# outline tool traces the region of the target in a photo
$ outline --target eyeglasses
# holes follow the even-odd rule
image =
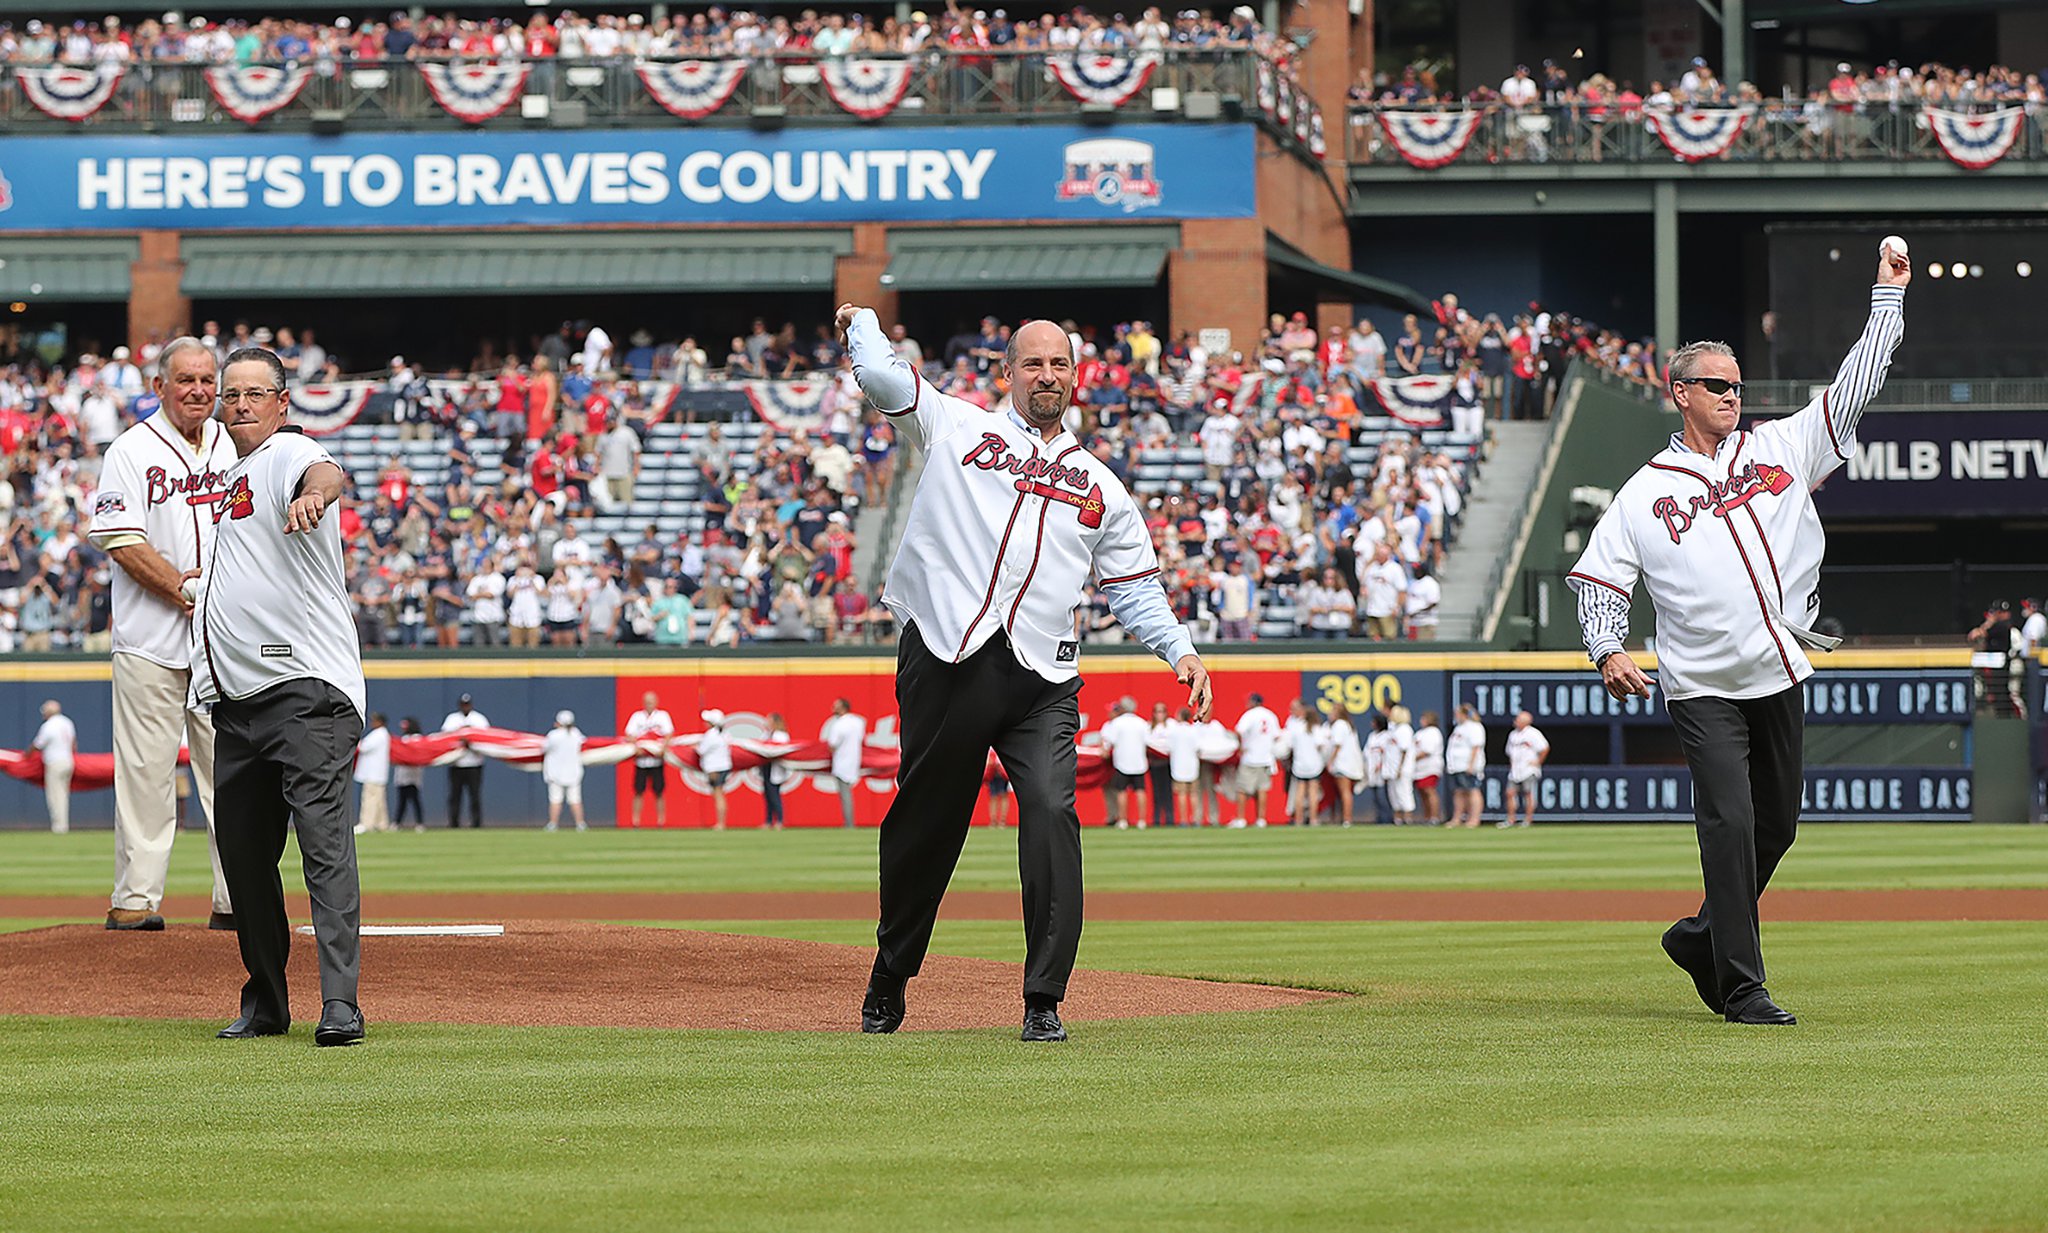
[[[1716,397],[1722,396],[1732,391],[1738,399],[1742,398],[1745,386],[1743,382],[1737,381],[1732,382],[1725,379],[1714,377],[1690,377],[1673,379],[1672,385],[1695,384],[1700,386],[1708,393]]]
[[[259,402],[282,392],[280,389],[274,388],[220,391],[219,402],[225,406],[234,405],[241,402]]]

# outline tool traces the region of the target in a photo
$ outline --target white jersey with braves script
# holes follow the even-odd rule
[[[847,330],[853,370],[866,397],[927,454],[905,531],[882,600],[904,625],[915,624],[928,651],[946,662],[962,662],[999,632],[1006,632],[1019,662],[1054,684],[1077,676],[1080,649],[1074,622],[1091,576],[1125,629],[1171,665],[1194,650],[1191,639],[1167,606],[1154,550],[1142,513],[1122,482],[1067,431],[1047,441],[1012,410],[993,412],[936,391],[896,356],[872,311],[862,309]]]
[[[206,568],[193,621],[197,639],[191,694],[198,703],[247,698],[281,682],[300,679],[322,680],[341,690],[361,717],[368,713],[357,632],[343,570],[338,511],[331,508],[312,531],[285,534],[286,513],[309,469],[333,458],[295,426],[276,431],[230,471],[227,492],[214,507],[217,524],[212,558]]]
[[[212,553],[216,504],[225,491],[238,454],[223,425],[211,418],[203,423],[200,447],[195,450],[160,413],[126,430],[106,449],[87,535],[98,547],[138,534],[178,572],[199,568]],[[142,587],[117,566],[112,572],[112,651],[136,654],[170,669],[190,667],[194,627],[183,610]]]
[[[1624,485],[1600,520],[1571,575],[1587,649],[1596,661],[1623,648],[1631,594],[1639,581],[1646,586],[1655,609],[1660,684],[1670,700],[1707,696],[1746,698],[1772,695],[1803,681],[1814,670],[1801,643],[1826,649],[1835,643],[1811,632],[1819,614],[1818,585],[1826,538],[1810,493],[1849,457],[1862,410],[1880,389],[1893,352],[1903,336],[1903,287],[1874,287],[1868,324],[1832,383],[1800,412],[1728,435],[1711,459],[1690,450],[1679,434]]]

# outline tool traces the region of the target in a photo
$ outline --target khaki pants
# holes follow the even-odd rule
[[[1396,615],[1390,614],[1386,616],[1368,616],[1366,624],[1369,633],[1383,640],[1397,640],[1400,634],[1399,619]]]
[[[73,776],[74,764],[69,762],[52,763],[46,762],[44,768],[45,793],[52,833],[59,834],[69,833],[69,812],[70,786]]]
[[[539,627],[530,627],[514,625],[509,628],[510,645],[514,647],[536,647],[540,645],[541,639],[541,631]]]
[[[136,654],[118,653],[112,657],[115,818],[115,885],[111,900],[113,908],[159,910],[163,897],[177,818],[176,761],[181,735],[190,747],[193,780],[207,824],[209,853],[213,870],[212,910],[228,914],[232,909],[214,835],[214,732],[208,717],[185,706],[190,670],[166,668]]]
[[[606,477],[603,483],[614,506],[623,507],[632,503],[635,486],[635,478],[629,474],[618,476]]]
[[[389,831],[393,829],[388,810],[388,793],[386,785],[377,783],[358,782],[361,798],[357,830],[362,832],[377,831]]]

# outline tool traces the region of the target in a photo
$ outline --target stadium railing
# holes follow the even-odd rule
[[[679,121],[661,106],[640,79],[633,58],[534,61],[521,94],[547,97],[555,114],[566,104],[580,105],[582,123],[594,127],[672,126],[678,123],[744,127],[760,108],[782,108],[781,118],[812,124],[863,124],[832,100],[814,54],[765,57],[695,57],[703,60],[745,59],[750,66],[720,109],[696,121]],[[884,123],[981,117],[1077,116],[1083,104],[1063,88],[1046,66],[1046,53],[981,49],[963,53],[944,50],[863,59],[911,61],[915,66],[905,96]],[[54,117],[34,106],[16,86],[13,67],[0,67],[0,128],[10,132],[137,131],[173,134],[252,131],[217,100],[205,76],[212,65],[147,62],[131,64],[110,101],[83,121]],[[471,127],[436,103],[415,61],[346,61],[319,67],[299,95],[252,127],[259,131],[310,131],[318,120],[358,128],[457,129]],[[1165,50],[1145,88],[1123,110],[1162,120],[1179,118],[1180,110],[1154,111],[1150,89],[1217,94],[1224,118],[1266,121],[1255,104],[1257,54],[1249,47]],[[547,127],[559,119],[525,117],[516,105],[482,124],[487,127]]]
[[[1541,164],[1670,164],[1677,158],[1639,111],[1627,116],[1611,103],[1598,115],[1581,103],[1513,109],[1498,103],[1452,104],[1355,104],[1348,110],[1347,159],[1352,166],[1408,166],[1407,160],[1387,134],[1379,118],[1381,113],[1444,114],[1484,111],[1471,139],[1450,165]],[[1830,107],[1816,112],[1805,103],[1768,100],[1751,115],[1726,152],[1708,162],[1940,162],[1948,160],[1917,102],[1839,112]],[[2028,114],[2005,160],[2048,161],[2048,114]],[[1956,111],[1987,112],[1995,106],[1952,104]]]

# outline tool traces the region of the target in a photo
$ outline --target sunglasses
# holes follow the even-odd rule
[[[1692,377],[1673,380],[1673,385],[1694,384],[1698,385],[1711,395],[1719,397],[1732,391],[1739,400],[1743,395],[1745,384],[1739,381],[1732,382],[1725,379],[1714,377]]]

